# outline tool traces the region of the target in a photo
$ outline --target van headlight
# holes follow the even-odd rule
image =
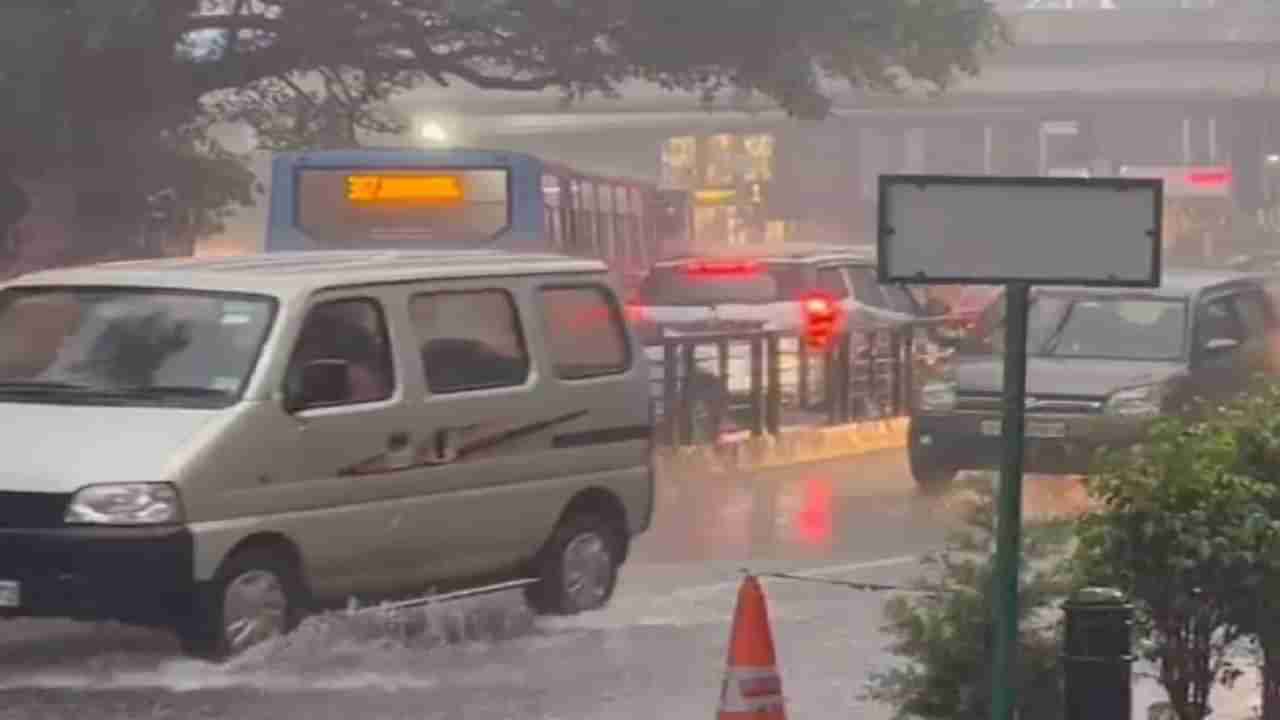
[[[949,411],[955,409],[957,402],[956,384],[952,382],[931,382],[925,384],[921,390],[920,409],[925,411],[936,412]]]
[[[68,524],[109,525],[158,525],[179,523],[182,518],[182,510],[178,491],[173,485],[166,483],[122,483],[94,485],[82,488],[72,498],[65,513],[64,522]]]
[[[1160,384],[1153,384],[1123,389],[1110,394],[1105,409],[1107,414],[1126,417],[1138,417],[1142,418],[1158,416],[1161,412],[1164,395],[1164,387]]]

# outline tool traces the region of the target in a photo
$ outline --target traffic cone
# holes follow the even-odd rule
[[[731,633],[726,673],[723,681],[718,720],[782,720],[786,718],[781,679],[777,665],[765,598],[759,581],[753,576],[747,576],[740,587]]]

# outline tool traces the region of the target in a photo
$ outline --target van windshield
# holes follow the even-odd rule
[[[0,290],[0,400],[7,402],[48,402],[113,405],[157,405],[187,407],[222,407],[240,399],[275,316],[275,300],[263,296],[148,289],[56,286]]]

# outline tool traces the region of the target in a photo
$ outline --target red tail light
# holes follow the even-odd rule
[[[804,307],[807,316],[822,316],[834,314],[834,305],[829,298],[821,296],[808,297],[804,302]]]
[[[758,274],[761,270],[762,265],[756,261],[696,261],[683,266],[683,272],[689,275],[720,276],[741,276]]]
[[[624,307],[624,315],[627,322],[632,323],[639,323],[649,320],[649,314],[645,307],[632,303],[627,303]]]
[[[811,349],[821,351],[827,349],[835,333],[839,307],[835,300],[829,296],[816,294],[807,296],[802,299],[805,326],[804,339],[807,346]]]

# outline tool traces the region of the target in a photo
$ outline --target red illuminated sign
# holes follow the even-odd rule
[[[1163,179],[1164,183],[1164,194],[1167,198],[1204,197],[1229,199],[1233,182],[1233,176],[1230,168],[1223,166],[1122,166],[1118,175],[1126,177]]]

